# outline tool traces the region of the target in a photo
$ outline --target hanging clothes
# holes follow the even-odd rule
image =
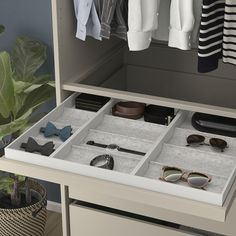
[[[236,1],[234,0],[226,0],[225,10],[224,21],[224,26],[223,45],[223,62],[228,63],[230,63],[236,65]]]
[[[103,38],[109,39],[111,35],[115,35],[119,38],[126,40],[127,39],[127,35],[128,7],[128,0],[99,0],[103,2],[102,3],[103,7],[102,6],[101,25],[101,31],[100,36]]]
[[[102,10],[103,4],[102,6],[102,1],[100,0],[93,0],[94,2],[94,3],[97,13],[100,23],[101,24]]]
[[[114,18],[111,24],[112,31],[112,35],[122,39],[127,40],[128,22],[128,0],[118,0],[116,9]]]
[[[170,24],[169,41],[168,46],[178,48],[182,50],[187,50],[191,49],[191,44],[192,40],[191,37],[191,33],[194,28],[194,22],[195,22],[193,10],[193,0],[173,0],[171,1],[170,12]]]
[[[225,4],[225,0],[203,0],[202,12],[202,16],[201,20],[199,40],[198,55],[198,71],[202,73],[209,72],[217,69],[219,59],[222,58],[222,50],[223,34],[224,18]]]
[[[128,36],[128,41],[129,49],[132,51],[138,51],[143,50],[148,48],[152,40],[152,35],[153,31],[157,29],[158,25],[158,18],[159,12],[160,0],[129,0],[128,13],[128,23],[129,27]]]
[[[170,8],[171,0],[160,0],[159,13],[158,22],[158,26],[157,30],[153,31],[153,33],[152,38],[156,40],[166,41],[167,42],[169,38],[169,34],[170,16]]]
[[[203,0],[194,0],[193,4],[194,14],[195,22],[194,24],[194,28],[192,32],[192,44],[193,42],[196,46],[198,44],[199,36],[200,27],[202,11],[202,6]]]
[[[164,0],[156,1],[134,0],[129,0],[129,25],[128,40],[130,51],[137,51],[147,49],[153,39],[168,41],[169,46],[183,50],[187,50],[191,49],[192,43],[197,41],[200,19],[201,6],[202,0]],[[196,22],[195,19],[195,14],[196,16]]]
[[[158,28],[157,30],[153,32],[153,39],[158,40],[164,41],[168,42],[169,40],[170,19],[171,15],[170,12],[171,0],[161,0],[160,6],[159,17],[159,21]],[[199,36],[199,28],[201,19],[202,1],[203,0],[193,0],[193,13],[195,21],[194,22],[194,27],[191,33],[191,42],[189,42],[195,44],[198,42]],[[175,11],[173,12],[175,15],[171,17],[176,17]]]
[[[117,4],[117,0],[103,0],[102,5],[101,25],[101,29],[100,36],[103,38],[109,39],[111,34],[111,23],[114,17],[115,12]]]
[[[77,26],[76,37],[81,40],[85,41],[87,35],[92,37],[98,40],[101,40],[100,34],[101,30],[101,25],[96,8],[95,4],[93,0],[74,0],[74,5],[75,13],[77,20]]]

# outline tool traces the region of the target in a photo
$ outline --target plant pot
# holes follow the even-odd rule
[[[27,207],[20,208],[14,209],[4,209],[0,208],[0,235],[9,236],[43,236],[44,234],[47,216],[47,212],[46,208],[47,202],[46,195],[46,191],[44,187],[38,183],[32,180],[28,180],[29,182],[29,186],[31,190],[37,193],[35,196],[38,196],[38,201],[34,204]]]

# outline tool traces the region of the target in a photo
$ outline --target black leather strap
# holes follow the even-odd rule
[[[133,154],[138,155],[144,156],[147,154],[145,153],[133,150],[122,148],[121,147],[117,150],[119,151]]]
[[[94,141],[91,140],[86,143],[86,144],[99,147],[104,148],[108,148],[112,150],[116,150],[115,149],[121,152],[131,153],[132,154],[145,156],[146,154],[146,153],[133,150],[122,148],[115,144],[110,144],[108,145],[94,142]]]
[[[107,148],[108,145],[97,143],[95,143],[95,142],[91,140],[86,143],[87,144],[93,146],[95,146],[103,148]]]

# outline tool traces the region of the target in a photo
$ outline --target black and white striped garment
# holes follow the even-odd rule
[[[225,4],[225,0],[203,0],[202,11],[199,40],[198,55],[198,71],[202,73],[209,72],[213,70],[217,69],[219,59],[222,58],[222,54],[223,32],[224,22]]]
[[[223,47],[223,62],[228,63],[230,63],[236,65],[236,0],[226,0],[225,11],[224,24],[224,28]]]

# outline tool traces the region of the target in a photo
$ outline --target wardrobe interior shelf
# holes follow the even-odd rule
[[[118,100],[112,99],[97,112],[90,112],[75,109],[74,105],[75,97],[79,94],[74,94],[63,103],[6,148],[6,158],[13,159],[70,172],[102,179],[136,187],[169,194],[222,206],[227,195],[235,178],[236,158],[235,159],[236,148],[232,139],[227,137],[219,136],[228,142],[229,146],[224,152],[220,152],[211,148],[210,146],[192,147],[186,147],[186,139],[188,135],[195,133],[202,134],[208,138],[216,136],[199,132],[195,132],[191,127],[189,113],[185,111],[178,111],[175,117],[169,125],[165,126],[146,122],[142,119],[138,120],[134,120],[112,116],[111,109]],[[209,175],[213,177],[212,182],[206,187],[206,191],[190,187],[185,183],[180,182],[175,184],[172,184],[159,180],[162,174],[161,168],[166,165],[178,167],[186,171],[198,171]],[[68,140],[63,143],[57,137],[45,139],[39,132],[40,127],[45,126],[48,121],[54,122],[59,128],[63,126],[72,124],[73,130],[73,134]],[[57,149],[48,157],[33,153],[29,153],[20,149],[20,144],[28,139],[28,137],[33,137],[41,144],[50,140],[54,142]],[[113,156],[114,160],[114,171],[89,166],[91,161],[96,155],[109,154]],[[139,155],[90,145],[86,143],[91,140],[97,143],[118,145],[123,148],[138,151],[146,155]]]

